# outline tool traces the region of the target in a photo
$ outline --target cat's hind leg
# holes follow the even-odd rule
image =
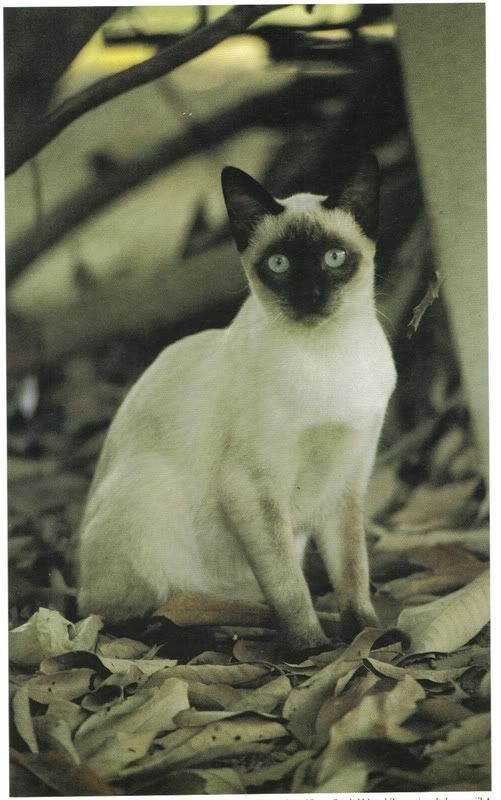
[[[160,606],[171,593],[170,577],[176,569],[175,560],[180,550],[176,540],[186,522],[183,510],[183,499],[175,480],[166,466],[134,459],[113,470],[98,483],[89,500],[81,530],[78,556],[79,578],[78,608],[81,615],[96,613],[113,622],[142,615]]]

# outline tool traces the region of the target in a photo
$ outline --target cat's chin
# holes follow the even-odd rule
[[[331,311],[317,312],[312,312],[306,313],[294,311],[288,315],[290,320],[295,323],[307,327],[315,327],[324,324],[331,319],[333,315]]]

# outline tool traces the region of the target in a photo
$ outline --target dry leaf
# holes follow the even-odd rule
[[[273,619],[270,610],[265,604],[240,601],[236,598],[230,599],[209,594],[186,592],[181,592],[171,596],[168,601],[153,615],[166,617],[179,626],[206,625],[233,625],[265,627],[271,623]]]
[[[147,645],[129,638],[115,638],[99,635],[97,642],[96,653],[98,656],[106,658],[129,659],[136,659],[148,653],[149,649]]]
[[[84,695],[92,689],[95,676],[95,672],[90,669],[75,669],[71,670],[62,671],[49,675],[39,675],[31,679],[26,685],[29,695],[31,699],[43,704],[50,704],[54,699],[70,701]]]
[[[402,667],[389,663],[379,661],[371,657],[367,657],[362,662],[379,677],[387,677],[398,680],[402,680],[408,674],[416,680],[429,681],[433,683],[447,683],[458,678],[465,672],[466,668],[440,670],[436,669],[427,669],[418,665]]]
[[[132,762],[140,759],[147,753],[156,735],[155,729],[144,733],[117,732],[103,743],[95,753],[87,759],[87,765],[102,779],[112,779],[118,775],[122,769]]]
[[[12,704],[14,721],[17,731],[32,753],[38,753],[39,751],[31,714],[29,696],[28,684],[26,683],[17,690],[13,698]]]
[[[347,713],[331,727],[328,744],[318,761],[316,767],[316,785],[322,785],[338,770],[346,767],[351,760],[349,750],[349,743],[360,739],[385,738],[400,742],[414,742],[417,735],[401,727],[403,722],[415,711],[418,702],[426,696],[422,687],[411,676],[407,676],[388,690],[366,695],[356,707]]]
[[[368,765],[360,761],[354,761],[345,767],[340,769],[321,784],[315,787],[315,793],[351,793],[364,792],[367,787],[368,771]]]
[[[378,538],[374,546],[375,551],[400,553],[404,555],[407,551],[425,547],[431,548],[440,545],[449,545],[456,544],[466,549],[484,556],[489,556],[489,528],[470,529],[418,530],[409,528],[404,530],[388,531],[379,526],[374,531]]]
[[[103,781],[86,765],[75,766],[70,764],[61,753],[51,752],[40,754],[27,754],[11,750],[10,755],[11,759],[31,772],[57,794],[67,797],[71,797],[77,795],[106,796],[118,794],[113,787]]]
[[[169,669],[169,675],[189,682],[194,681],[209,684],[222,684],[230,686],[237,686],[250,683],[270,673],[271,667],[253,664],[237,664],[225,666],[202,664],[200,665],[178,665]],[[147,686],[155,686],[161,684],[165,679],[164,673],[153,675],[148,682]]]
[[[239,689],[221,684],[205,684],[198,681],[190,681],[188,684],[188,693],[190,705],[203,710],[229,710],[233,704],[238,702],[245,695],[248,690]]]
[[[55,718],[64,720],[68,726],[71,733],[75,731],[86,717],[85,713],[81,709],[77,704],[69,701],[56,699],[51,702],[48,707],[46,713],[54,716]]]
[[[315,724],[317,735],[316,742],[317,746],[322,746],[328,739],[331,726],[345,715],[349,711],[358,705],[361,700],[373,687],[377,683],[378,679],[374,674],[369,673],[364,675],[342,694],[338,695],[332,694],[325,699],[318,713]]]
[[[491,722],[490,717],[490,713],[483,713],[481,714],[476,714],[465,719],[451,729],[444,740],[439,740],[427,746],[425,751],[426,755],[434,757],[459,750],[476,742],[484,740],[489,736]]]
[[[195,765],[218,759],[243,753],[260,752],[268,752],[272,746],[268,741],[288,735],[286,730],[279,722],[243,716],[239,718],[224,720],[212,723],[203,728],[181,729],[156,742],[165,745],[165,749],[144,758],[137,764],[122,771],[121,776],[123,778],[135,775],[155,774],[175,765]]]
[[[68,761],[74,765],[78,765],[82,762],[73,744],[71,732],[69,725],[65,720],[57,717],[53,712],[48,711],[45,715],[34,718],[34,724],[38,740],[43,750],[50,750],[60,752],[66,757]]]
[[[413,309],[412,317],[407,327],[413,329],[407,333],[411,337],[417,330],[424,314],[439,296],[441,283],[443,279],[439,271],[435,270],[431,278],[425,294],[421,300]]]
[[[315,751],[311,750],[303,750],[296,753],[282,761],[267,767],[260,768],[250,771],[244,772],[240,772],[240,776],[245,788],[252,786],[260,786],[266,783],[279,781],[298,767],[302,762],[315,756]]]
[[[232,705],[231,710],[237,711],[252,711],[260,713],[271,713],[286,700],[292,688],[290,681],[285,675],[281,675],[258,688],[250,692],[238,700]]]
[[[463,521],[460,516],[471,498],[478,484],[478,478],[474,477],[453,483],[448,483],[438,487],[427,484],[419,485],[412,493],[405,506],[391,517],[391,525],[397,528],[416,526],[427,524],[434,527],[439,527],[456,524],[460,525]]]
[[[237,771],[230,768],[218,768],[202,770],[193,769],[170,773],[168,777],[169,789],[177,795],[186,794],[204,794],[215,795],[239,794],[245,792],[245,788]]]
[[[27,622],[9,632],[9,659],[16,663],[28,666],[38,666],[44,657],[56,656],[69,651],[81,650],[94,651],[96,644],[98,632],[104,626],[100,616],[92,615],[75,624],[68,621],[58,612],[41,607]]]
[[[419,715],[439,724],[444,725],[454,722],[459,722],[471,716],[474,713],[459,703],[443,697],[428,697],[419,704]]]
[[[204,651],[191,659],[188,663],[188,665],[218,665],[222,666],[230,664],[231,659],[231,655],[215,651],[209,651]]]
[[[100,660],[104,667],[112,673],[127,673],[130,668],[135,668],[145,675],[152,675],[162,670],[167,670],[176,665],[177,661],[173,659],[138,659],[114,658],[100,656]],[[163,676],[167,678],[167,673]]]
[[[79,728],[75,735],[74,744],[83,759],[96,752],[104,742],[119,733],[148,733],[152,731],[156,734],[162,731],[172,730],[176,727],[173,720],[178,712],[189,707],[187,683],[174,678],[167,678],[161,687],[145,690],[129,698],[122,703],[121,713],[117,712],[120,706],[115,706],[108,712],[97,712]]]
[[[275,663],[277,659],[278,641],[255,641],[243,638],[236,640],[233,650],[233,657],[242,663]]]
[[[411,640],[410,652],[450,652],[460,647],[472,638],[486,625],[490,617],[489,586],[490,574],[486,569],[482,574],[469,584],[458,591],[423,606],[405,609],[401,612],[397,625]]]
[[[373,644],[382,633],[376,629],[367,629],[359,634],[350,646],[341,653],[336,660],[322,669],[298,687],[293,689],[286,700],[282,714],[289,722],[289,727],[299,741],[308,747],[313,744],[316,734],[315,723],[319,710],[327,696],[331,693],[336,683],[341,677],[355,668],[358,662],[369,653]]]
[[[252,711],[199,711],[195,709],[188,709],[180,712],[175,716],[174,721],[176,725],[179,729],[190,727],[203,727],[209,724],[224,720],[245,716],[250,716],[255,715],[264,719],[277,719],[276,715],[269,714]]]

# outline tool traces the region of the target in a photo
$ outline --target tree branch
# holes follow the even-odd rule
[[[8,284],[18,277],[34,259],[58,241],[73,227],[81,223],[127,191],[140,185],[156,173],[170,166],[181,159],[211,147],[254,124],[266,125],[291,124],[297,119],[304,121],[308,113],[305,109],[305,97],[313,104],[322,97],[333,97],[349,77],[339,76],[335,90],[331,82],[324,82],[304,78],[285,88],[245,100],[237,106],[222,110],[204,122],[196,123],[176,136],[160,143],[144,152],[141,157],[120,161],[115,169],[83,189],[64,199],[45,215],[43,231],[35,227],[19,236],[6,250],[6,279]],[[315,112],[311,108],[309,117],[315,120]],[[286,118],[281,110],[286,109]]]
[[[237,5],[212,23],[184,38],[180,41],[149,59],[120,72],[106,77],[86,88],[64,102],[57,108],[43,117],[35,134],[26,142],[25,146],[6,160],[6,175],[11,174],[30,158],[35,155],[73,121],[87,112],[133,88],[143,85],[164,75],[211,48],[230,36],[243,32],[259,17],[283,5],[272,6],[258,5],[253,6]]]

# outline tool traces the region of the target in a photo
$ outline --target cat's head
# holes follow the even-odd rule
[[[279,309],[289,319],[311,324],[327,319],[347,300],[372,294],[375,244],[377,233],[379,205],[379,170],[376,158],[371,155],[366,157],[348,184],[331,196],[300,194],[281,200],[274,199],[259,183],[246,173],[234,167],[224,167],[222,174],[222,185],[232,233],[252,290],[264,307],[275,312]]]

